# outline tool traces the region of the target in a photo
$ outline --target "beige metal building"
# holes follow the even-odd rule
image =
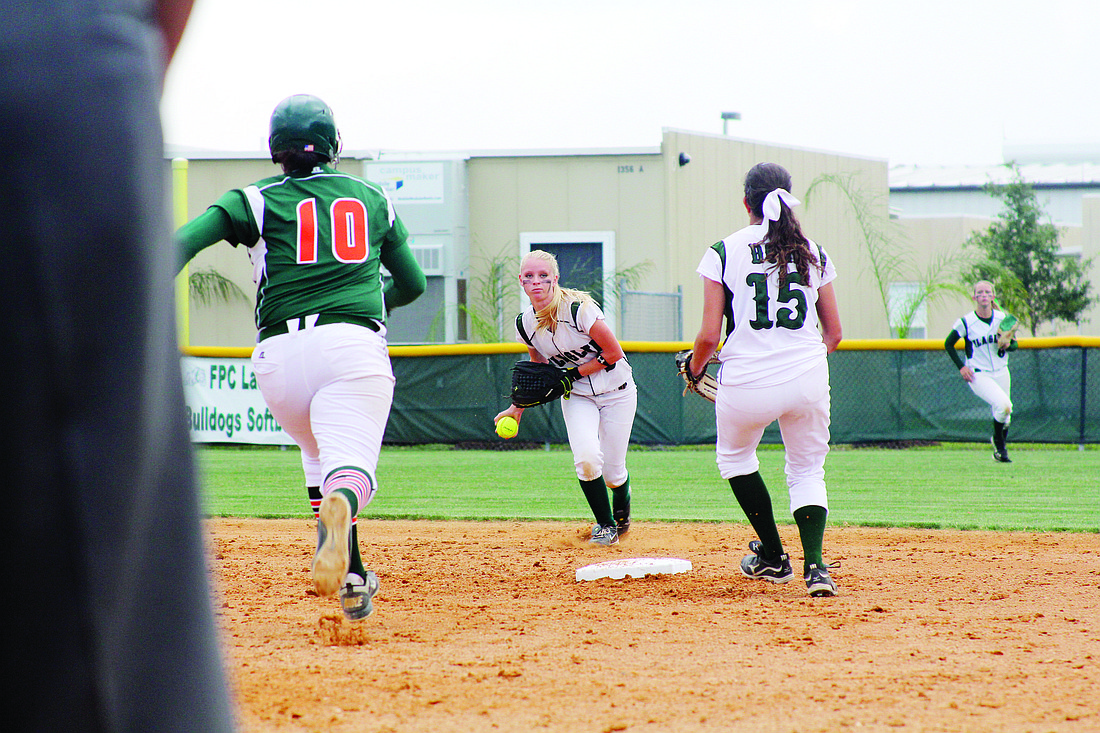
[[[839,271],[836,287],[846,339],[890,338],[890,315],[936,252],[957,250],[970,231],[988,225],[988,219],[967,216],[890,219],[887,161],[760,143],[726,136],[665,129],[659,147],[641,149],[486,151],[456,153],[348,152],[339,168],[385,185],[412,235],[413,249],[429,277],[429,292],[414,304],[391,314],[390,343],[460,343],[486,339],[486,329],[512,341],[512,322],[521,305],[514,272],[522,253],[534,247],[555,250],[563,264],[565,285],[601,288],[608,319],[623,341],[693,340],[701,316],[702,290],[695,268],[707,246],[748,223],[742,200],[743,175],[755,162],[772,161],[787,167],[794,179],[793,194],[805,203],[796,210],[808,235],[828,250]],[[248,346],[253,343],[251,270],[244,252],[221,243],[198,255],[189,270],[213,269],[231,278],[248,296],[248,302],[204,304],[192,299],[187,314],[187,342],[193,346]],[[196,215],[227,190],[276,174],[277,168],[261,155],[182,154],[187,160],[187,219]],[[941,338],[970,302],[956,295],[919,312],[911,336]],[[910,263],[880,283],[884,268],[873,264],[868,243],[871,229],[887,235],[884,256]],[[1096,251],[1100,237],[1100,204],[1086,211],[1081,240],[1085,251]],[[634,275],[625,285],[616,275]],[[809,201],[805,192],[817,180]]]

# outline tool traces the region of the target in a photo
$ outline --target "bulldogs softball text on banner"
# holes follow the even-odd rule
[[[257,386],[250,359],[184,357],[180,358],[191,441],[197,443],[229,443],[293,445],[293,440],[285,433],[269,411]]]

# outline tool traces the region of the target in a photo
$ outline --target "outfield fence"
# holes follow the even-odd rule
[[[912,441],[974,442],[987,440],[991,432],[990,408],[972,393],[945,352],[941,340],[845,340],[830,357],[833,443]],[[492,431],[492,417],[507,406],[511,366],[527,352],[518,344],[479,344],[469,345],[391,346],[390,352],[397,384],[385,441],[392,444],[456,443],[499,440]],[[1013,414],[1011,436],[1013,442],[1100,444],[1100,338],[1082,337],[1020,339],[1020,349],[1011,355]],[[683,396],[683,382],[675,371],[674,353],[691,345],[685,342],[626,342],[622,344],[632,366],[639,391],[638,409],[631,440],[636,443],[658,445],[703,444],[715,441],[714,405],[694,395]],[[527,409],[517,442],[566,443],[566,431],[558,404]],[[188,347],[183,352],[192,357],[247,359],[252,349]],[[774,424],[765,432],[764,443],[781,443],[778,427]]]

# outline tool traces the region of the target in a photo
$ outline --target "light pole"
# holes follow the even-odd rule
[[[723,135],[728,135],[728,124],[730,120],[740,120],[741,116],[740,112],[721,112],[721,118],[723,122]]]

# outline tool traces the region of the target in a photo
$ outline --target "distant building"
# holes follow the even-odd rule
[[[982,187],[990,183],[1004,184],[1012,180],[1012,171],[1008,164],[986,166],[924,166],[904,165],[892,166],[889,171],[890,201],[891,210],[900,216],[956,215],[996,217],[1000,210],[1001,202],[989,196]],[[1039,201],[1056,225],[1082,226],[1082,201],[1083,196],[1100,195],[1100,148],[1075,153],[1059,148],[1019,148],[1006,148],[1004,159],[1017,162],[1022,178],[1034,186]],[[1066,160],[1052,160],[1054,152],[1064,152]]]
[[[935,255],[961,246],[971,233],[987,228],[1003,209],[1003,202],[989,195],[983,188],[989,183],[1003,184],[1012,181],[1013,174],[1009,164],[984,166],[892,166],[889,171],[890,213],[899,221],[909,243],[929,261]],[[1053,223],[1062,230],[1062,252],[1065,256],[1094,257],[1100,252],[1100,146],[1033,145],[1005,147],[1003,158],[1016,164],[1023,179],[1034,186],[1038,201]],[[958,314],[949,310],[945,307],[933,307],[925,319],[927,336],[934,337],[947,332]],[[1060,334],[1100,335],[1100,306],[1087,313],[1087,320],[1077,327],[1061,325]],[[1100,293],[1100,266],[1095,266],[1090,273],[1094,294]],[[959,302],[956,310],[967,308],[967,303]],[[1050,335],[1055,332],[1049,329],[1041,335]]]
[[[814,179],[824,174],[849,173],[874,201],[872,215],[888,220],[886,161],[665,128],[660,145],[647,148],[434,152],[404,151],[344,151],[339,169],[363,176],[386,187],[410,233],[413,251],[428,275],[428,291],[411,306],[394,310],[388,325],[391,343],[458,343],[486,340],[480,325],[496,329],[496,340],[514,341],[514,319],[522,305],[517,275],[519,256],[535,247],[555,251],[563,268],[563,284],[598,291],[609,322],[623,341],[692,341],[702,312],[702,285],[695,269],[708,246],[749,223],[742,201],[744,175],[756,162],[769,161],[784,165],[794,177],[794,194],[801,199]],[[808,233],[827,249],[839,267],[838,299],[847,338],[887,336],[886,316],[866,276],[867,267],[853,212],[838,191],[822,189],[811,204],[796,210]],[[167,156],[188,159],[188,218],[196,216],[228,188],[245,185],[278,172],[266,155],[170,150]],[[250,303],[204,305],[191,301],[186,322],[191,346],[248,346],[254,342]],[[192,262],[193,269],[212,268],[234,280],[246,292],[255,292],[245,252],[218,244],[200,253]],[[614,288],[615,273],[638,267],[645,275],[630,288]],[[509,293],[494,302],[494,264]]]
[[[1007,180],[1007,167],[939,168],[888,166],[888,161],[666,128],[659,146],[640,148],[440,152],[422,151],[344,151],[339,168],[384,185],[410,231],[413,250],[428,276],[428,292],[411,306],[395,310],[389,323],[391,343],[461,343],[485,340],[482,326],[494,327],[501,340],[512,341],[514,317],[522,305],[514,271],[522,253],[538,247],[555,251],[567,272],[563,284],[602,290],[616,272],[641,267],[646,274],[632,287],[600,293],[609,321],[623,341],[691,341],[697,330],[702,307],[702,288],[695,269],[706,247],[749,223],[742,202],[744,174],[755,163],[768,160],[785,166],[794,178],[794,194],[806,203],[796,210],[808,234],[828,250],[839,268],[836,290],[846,339],[885,339],[896,333],[895,308],[914,290],[914,281],[885,282],[886,305],[852,204],[835,186],[823,185],[806,201],[806,189],[823,175],[848,179],[867,203],[869,217],[884,222],[895,216],[905,247],[919,270],[940,255],[958,252],[971,232],[985,228],[997,214],[998,203],[981,189],[986,182]],[[1100,251],[1100,162],[1074,160],[1058,163],[1020,158],[1025,178],[1036,184],[1041,201],[1063,230],[1066,256],[1090,256]],[[242,186],[278,172],[266,154],[171,149],[165,157],[188,159],[187,218],[197,215],[229,188]],[[191,346],[250,346],[254,341],[251,302],[203,305],[192,300],[184,321]],[[910,338],[942,338],[971,302],[958,295],[920,307],[911,322]],[[234,280],[246,293],[255,293],[246,253],[218,244],[196,256],[191,269],[211,268]],[[503,265],[504,284],[511,288],[506,299],[491,305],[493,264]],[[1100,336],[1100,307],[1079,333]],[[1091,276],[1100,288],[1100,271]]]

